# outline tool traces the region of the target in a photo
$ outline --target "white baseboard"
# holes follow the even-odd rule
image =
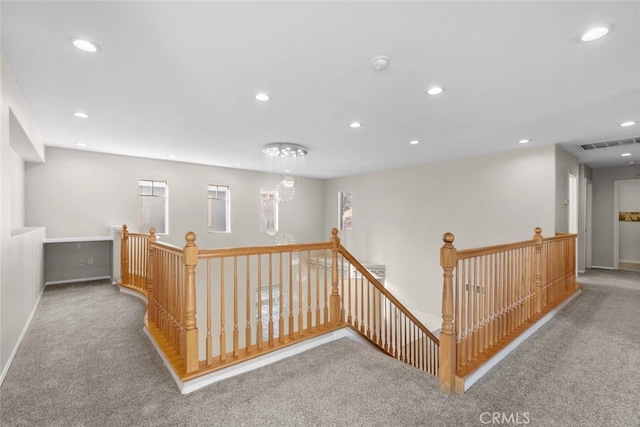
[[[613,270],[613,267],[598,266],[592,265],[591,269],[600,269]]]
[[[104,279],[108,279],[112,280],[110,276],[95,276],[93,277],[82,278],[76,279],[71,279],[45,282],[45,286],[50,285],[62,284],[71,283],[83,282],[99,280]]]
[[[377,349],[374,345],[349,328],[345,327],[304,341],[266,354],[247,361],[185,382],[181,381],[173,369],[170,363],[155,341],[146,327],[143,327],[144,331],[151,341],[180,390],[182,394],[188,394],[219,381],[263,367],[327,343],[343,338],[349,338],[361,344],[365,344]]]
[[[136,297],[147,303],[148,301],[147,297],[145,296],[141,293],[125,287],[120,286],[116,284],[116,286],[118,286],[120,293]]]
[[[1,386],[7,374],[15,356],[20,345],[27,331],[39,305],[42,295],[46,287],[43,286],[32,310],[14,347],[0,376],[0,386]]]
[[[578,296],[582,291],[579,289],[568,298],[549,312],[503,349],[497,353],[491,358],[481,367],[464,380],[464,391],[466,391],[476,382],[480,379],[501,361],[510,353],[534,333],[542,326],[550,320],[561,310]]]

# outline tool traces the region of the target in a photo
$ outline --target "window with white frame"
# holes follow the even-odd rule
[[[138,180],[139,218],[139,228],[141,232],[147,233],[150,228],[155,228],[157,234],[168,234],[168,189],[167,182],[150,180]]]
[[[230,233],[230,191],[229,186],[219,185],[208,185],[208,233]]]

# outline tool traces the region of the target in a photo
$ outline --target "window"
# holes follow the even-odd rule
[[[208,185],[208,233],[230,233],[230,191],[228,186],[216,185]]]
[[[338,192],[338,204],[339,226],[340,230],[352,230],[352,192]]]
[[[168,234],[168,187],[166,182],[147,180],[138,180],[139,209],[139,228],[141,232],[146,233],[151,227],[155,228],[157,234]]]
[[[278,230],[278,196],[276,188],[262,188],[260,191],[260,231],[265,232],[270,235],[275,235]]]

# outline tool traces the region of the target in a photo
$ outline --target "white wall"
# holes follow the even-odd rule
[[[337,226],[337,191],[353,191],[353,230],[340,232],[341,243],[361,261],[386,265],[386,283],[388,288],[413,311],[439,316],[441,312],[442,271],[439,265],[439,251],[442,245],[442,234],[452,232],[456,237],[455,246],[461,249],[531,239],[536,226],[542,227],[544,235],[555,235],[556,151],[554,146],[521,149],[498,154],[419,166],[365,175],[329,180],[326,187],[325,228]]]
[[[3,378],[24,331],[35,308],[44,283],[42,276],[43,267],[42,244],[44,233],[43,229],[25,229],[24,202],[24,161],[44,161],[44,145],[41,141],[29,110],[26,105],[13,76],[4,59],[0,56],[1,83],[0,90],[0,215],[0,383]]]
[[[620,180],[635,179],[636,175],[640,174],[640,165],[630,165],[621,167],[593,169],[593,248],[592,263],[593,267],[598,267],[613,268],[614,226],[614,180]]]
[[[569,205],[565,202],[570,200],[569,189],[569,173],[579,178],[579,161],[560,146],[556,146],[556,185],[555,189],[556,199],[555,222],[555,231],[565,233],[569,232]]]
[[[282,178],[271,174],[169,161],[146,159],[47,147],[47,163],[28,166],[26,174],[26,215],[28,224],[46,226],[48,238],[112,235],[110,227],[127,224],[130,231],[138,231],[138,179],[149,179],[168,182],[169,191],[169,235],[161,236],[161,240],[179,246],[185,245],[184,235],[190,230],[197,234],[196,244],[202,248],[265,245],[275,244],[274,238],[259,231],[259,191],[261,187],[274,187]],[[323,209],[324,180],[302,179],[297,184],[297,192],[293,201],[280,203],[280,232],[292,234],[298,243],[330,240],[330,229],[324,229]],[[207,233],[207,188],[208,184],[229,185],[231,194],[231,233]]]

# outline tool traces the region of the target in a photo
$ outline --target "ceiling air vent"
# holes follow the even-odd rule
[[[634,144],[640,144],[640,136],[634,137],[617,140],[614,140],[602,142],[578,145],[583,150],[589,150],[605,148],[619,146]]]

